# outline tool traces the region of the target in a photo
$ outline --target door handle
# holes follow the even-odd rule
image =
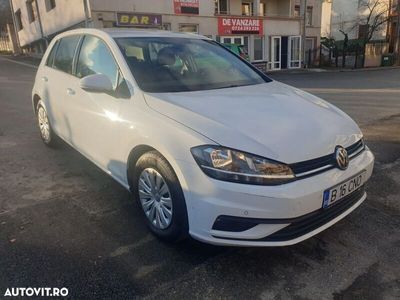
[[[48,78],[44,76],[41,78],[43,80],[41,81],[48,82]]]
[[[75,91],[73,89],[69,88],[67,88],[67,94],[70,95],[75,95]]]

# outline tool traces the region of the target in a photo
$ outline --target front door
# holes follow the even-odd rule
[[[280,70],[281,68],[281,37],[279,36],[275,36],[271,37],[271,69],[274,70]]]
[[[115,147],[118,147],[121,122],[120,117],[120,111],[122,103],[127,100],[118,98],[112,94],[87,91],[79,87],[80,79],[93,74],[104,74],[109,78],[115,90],[119,84],[120,76],[120,72],[117,64],[111,52],[106,44],[101,40],[95,36],[87,35],[84,39],[78,56],[75,73],[76,77],[75,81],[70,87],[72,94],[68,103],[67,112],[70,119],[69,126],[71,134],[74,138],[73,142],[80,151],[96,163],[105,169],[112,171],[113,167],[117,163],[114,158]]]

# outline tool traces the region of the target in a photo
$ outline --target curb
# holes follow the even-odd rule
[[[351,72],[359,72],[378,71],[387,70],[400,69],[400,66],[392,66],[388,67],[373,67],[369,68],[349,69],[329,69],[315,68],[296,70],[285,70],[269,71],[265,73],[269,75],[278,74],[304,74],[325,73],[330,73]]]

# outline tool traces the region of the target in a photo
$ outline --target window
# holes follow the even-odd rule
[[[198,34],[198,25],[196,24],[179,24],[179,32],[191,33],[195,33]]]
[[[300,5],[295,5],[294,14],[295,17],[300,17]]]
[[[17,10],[15,13],[16,24],[17,30],[18,31],[22,30],[23,29],[23,25],[21,15],[21,10]]]
[[[229,13],[229,0],[215,0],[215,14],[228,15]]]
[[[306,25],[308,26],[312,26],[313,9],[313,8],[314,7],[309,6],[308,8],[307,6],[306,15]]]
[[[55,54],[56,54],[59,43],[59,41],[57,41],[54,45],[48,57],[46,62],[46,66],[53,67],[54,60]]]
[[[212,41],[199,39],[177,38],[149,37],[134,37],[130,38],[117,38],[116,41],[123,53],[129,52],[128,48],[141,48],[144,59],[134,59],[128,64],[140,88],[146,92],[162,93],[206,90],[224,88],[235,86],[254,85],[269,82],[269,79],[261,75],[228,50]],[[127,61],[131,59],[125,54]]]
[[[363,39],[367,38],[368,34],[369,34],[370,30],[369,24],[360,24],[358,30],[358,37],[359,39]]]
[[[252,16],[253,14],[253,3],[247,2],[242,2],[242,15],[245,16]]]
[[[255,36],[254,39],[254,53],[253,51],[254,56],[254,60],[263,60],[263,38],[261,37]]]
[[[299,36],[291,36],[293,37],[289,37],[289,48],[290,46],[289,67],[292,68],[298,68],[302,65],[300,65],[301,59],[301,37]]]
[[[46,10],[49,11],[55,8],[56,6],[56,0],[45,0]]]
[[[82,44],[77,65],[76,73],[77,77],[81,78],[85,77],[89,75],[98,74],[104,74],[109,78],[113,85],[114,89],[117,87],[118,83],[119,70],[114,58],[109,49],[102,40],[96,37],[92,36],[86,36]]]
[[[167,31],[171,31],[171,23],[163,23],[162,25],[162,29]]]
[[[72,74],[72,72],[73,60],[76,48],[79,41],[80,36],[67,36],[69,37],[65,37],[60,40],[59,44],[54,61],[53,67],[56,69],[63,71],[67,73]]]
[[[260,16],[266,16],[266,3],[260,2],[259,11]]]
[[[36,17],[34,5],[35,2],[32,0],[30,0],[26,2],[26,4],[28,15],[29,22],[31,23],[35,21]]]

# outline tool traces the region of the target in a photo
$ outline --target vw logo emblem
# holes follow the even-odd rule
[[[340,146],[337,146],[335,150],[335,158],[337,165],[338,168],[342,170],[348,169],[347,168],[349,164],[349,158],[347,152],[347,151],[344,147]]]

